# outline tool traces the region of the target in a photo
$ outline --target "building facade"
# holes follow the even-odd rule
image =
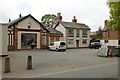
[[[13,21],[9,20],[8,31],[8,49],[10,50],[14,50],[27,49],[31,49],[31,45],[35,45],[33,46],[37,49],[39,49],[43,48],[44,45],[48,46],[49,38],[48,40],[49,36],[49,31],[36,19],[30,14],[28,15],[23,17],[20,15],[19,14],[19,18],[14,20]]]
[[[58,22],[54,28],[59,31],[63,33],[63,38],[61,38],[61,40],[66,41],[68,49],[69,48],[77,48],[84,47],[88,47],[90,42],[90,28],[86,25],[81,23],[77,23],[77,18],[76,20],[74,15],[74,20],[73,18],[72,22],[65,22],[61,20],[62,19],[57,19],[62,21],[55,21]],[[58,18],[58,16],[56,17]]]
[[[108,20],[105,20],[104,23],[104,28],[101,30],[103,31],[102,36],[103,34],[103,40],[101,40],[101,42],[102,44],[107,43],[110,45],[111,45],[115,46],[120,45],[120,40],[118,40],[118,36],[117,31],[115,31],[111,29],[107,26],[108,22]]]

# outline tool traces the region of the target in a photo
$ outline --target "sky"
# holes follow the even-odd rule
[[[35,17],[35,18],[41,22],[41,18],[46,14],[54,14],[56,15],[60,12],[62,16],[62,21],[71,22],[73,18],[73,16],[77,16],[76,17],[78,23],[83,23],[87,25],[91,28],[91,31],[97,31],[100,26],[103,28],[104,26],[104,20],[109,19],[109,9],[107,5],[106,4],[107,0],[0,0],[0,23],[4,23],[8,22],[9,19],[13,20],[19,17],[19,14],[23,15],[21,16],[25,16],[29,14],[30,14]]]

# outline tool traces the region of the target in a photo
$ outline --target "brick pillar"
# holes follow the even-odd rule
[[[18,48],[18,29],[16,28],[14,28],[14,49],[17,50]]]
[[[50,33],[46,32],[46,44],[48,47],[49,43],[49,34]]]
[[[42,29],[40,32],[40,49],[42,49]]]

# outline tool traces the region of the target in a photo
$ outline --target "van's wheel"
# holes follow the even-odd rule
[[[59,50],[57,47],[56,49],[57,53]]]
[[[48,46],[48,50],[51,51],[51,50]]]

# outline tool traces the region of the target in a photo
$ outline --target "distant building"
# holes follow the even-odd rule
[[[90,32],[90,40],[95,40],[96,38],[96,32]]]
[[[90,28],[86,25],[82,23],[77,23],[77,20],[74,15],[74,19],[73,17],[72,22],[66,22],[62,21],[62,16],[60,14],[58,15],[56,20],[59,20],[55,22],[57,22],[55,27],[53,28],[63,33],[63,38],[60,39],[66,41],[68,49],[69,48],[75,48],[84,47],[88,47],[90,42]]]
[[[102,29],[103,33],[103,40],[101,40],[102,43],[105,44],[103,43],[108,43],[110,45],[120,45],[120,39],[118,42],[118,36],[117,32],[111,29],[107,26],[108,22],[108,20],[105,20],[104,23],[104,28]]]

